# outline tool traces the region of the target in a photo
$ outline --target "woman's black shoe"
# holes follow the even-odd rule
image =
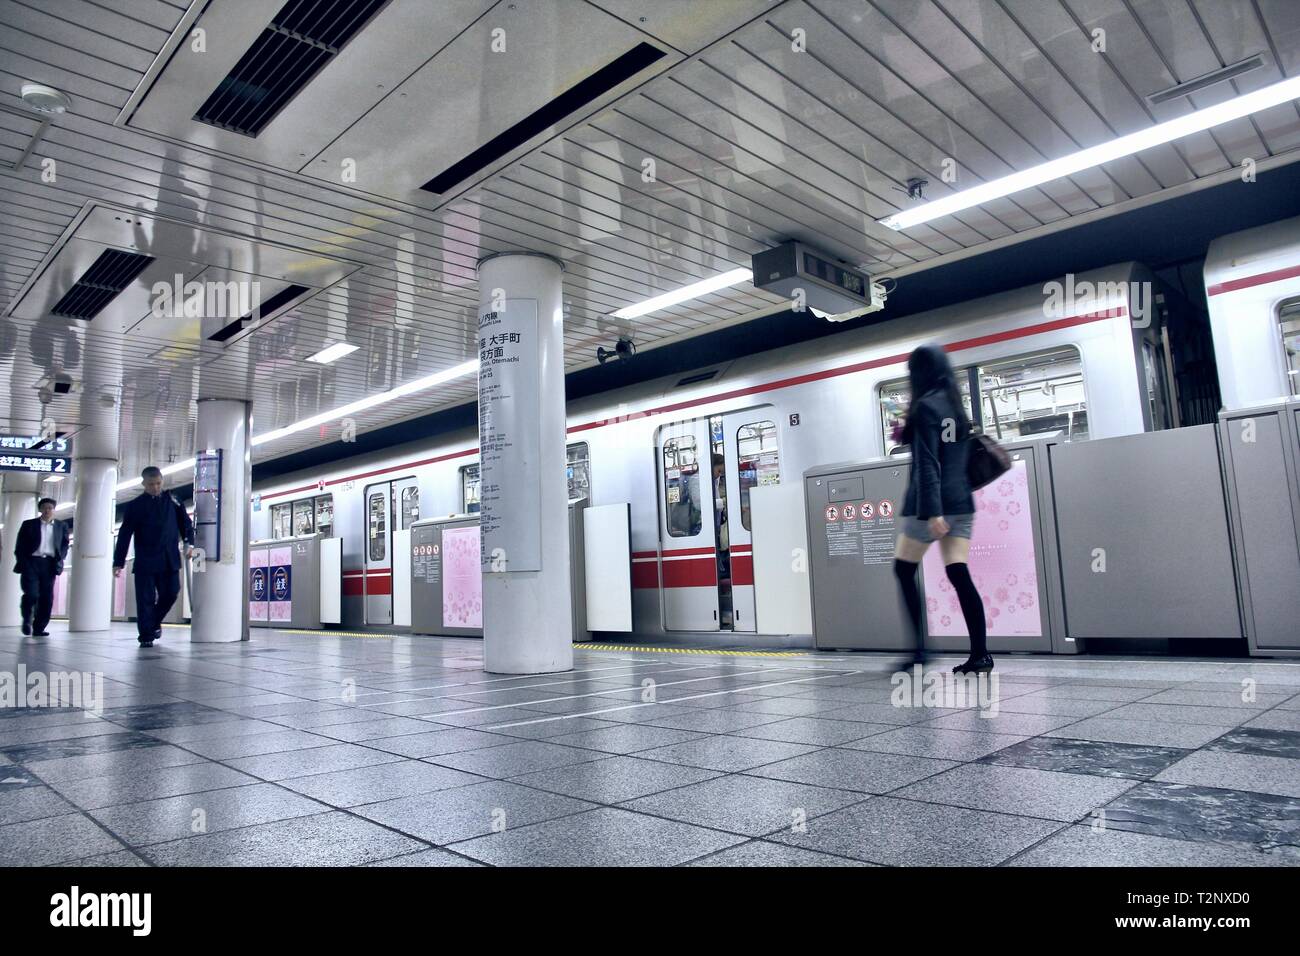
[[[978,673],[986,673],[992,670],[994,666],[993,658],[987,653],[977,658],[972,657],[962,664],[958,665],[953,668],[953,673],[957,674]]]

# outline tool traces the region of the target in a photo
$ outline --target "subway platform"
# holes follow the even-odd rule
[[[479,640],[260,631],[249,644],[194,645],[185,627],[168,627],[154,648],[140,649],[128,624],[100,634],[71,634],[57,621],[46,639],[0,629],[0,672],[20,694],[0,707],[0,865],[9,866],[793,866],[1292,866],[1300,864],[1300,662],[1000,657],[990,695],[900,706],[893,659],[880,655],[701,651],[609,645],[578,646],[573,672],[520,678],[483,673]],[[38,673],[58,687],[63,706],[20,695]],[[930,666],[945,673],[957,659],[939,658]]]

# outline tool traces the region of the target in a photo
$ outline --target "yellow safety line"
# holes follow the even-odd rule
[[[758,657],[797,657],[806,656],[798,652],[787,652],[713,649],[701,648],[679,648],[675,647],[616,645],[584,643],[574,643],[574,648],[605,651],[625,651],[652,653],[666,653]]]

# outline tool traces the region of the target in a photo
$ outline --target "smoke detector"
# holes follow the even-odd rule
[[[44,85],[35,83],[24,83],[21,88],[21,98],[28,107],[39,112],[49,114],[63,114],[71,105],[69,97],[60,91]]]

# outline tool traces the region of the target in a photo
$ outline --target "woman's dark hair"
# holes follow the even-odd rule
[[[901,438],[902,443],[910,445],[912,440],[913,415],[919,401],[928,393],[941,390],[945,393],[955,411],[957,419],[957,439],[965,438],[971,431],[971,424],[966,412],[956,381],[956,375],[945,351],[939,345],[923,344],[912,352],[908,360],[909,382],[911,395]]]

